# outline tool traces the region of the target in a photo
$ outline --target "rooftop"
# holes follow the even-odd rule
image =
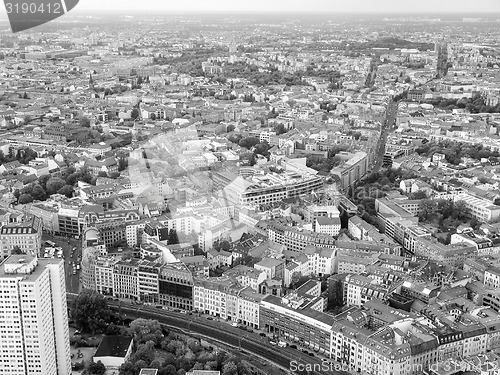
[[[119,357],[124,358],[127,353],[129,348],[132,344],[133,339],[131,337],[119,336],[104,336],[93,358],[100,357]]]

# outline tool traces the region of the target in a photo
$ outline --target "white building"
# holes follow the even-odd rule
[[[0,291],[2,295],[2,302],[0,306],[0,338],[0,374],[5,375],[66,375],[71,374],[71,364],[65,279],[64,272],[64,261],[57,259],[41,259],[28,255],[12,255],[0,265]]]

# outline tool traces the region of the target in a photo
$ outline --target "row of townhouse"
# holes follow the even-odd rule
[[[254,289],[249,286],[244,286],[232,277],[225,276],[214,278],[204,278],[196,279],[193,291],[193,306],[195,310],[199,311],[228,320],[241,323],[251,327],[259,328],[259,315],[260,303],[264,295],[257,293]]]
[[[129,259],[125,260],[118,258],[97,256],[93,261],[89,271],[94,273],[94,278],[84,277],[82,268],[82,283],[84,287],[93,289],[102,294],[127,299],[157,304],[168,307],[189,310],[193,310],[193,293],[194,279],[191,271],[186,264],[181,262],[171,263],[164,263],[159,259],[154,260],[148,259]]]
[[[306,173],[286,172],[282,174],[270,173],[260,176],[255,176],[247,178],[239,176],[226,185],[220,194],[231,203],[238,207],[253,206],[258,206],[264,204],[271,204],[281,202],[283,199],[296,197],[316,191],[323,187],[323,179],[317,175]]]
[[[302,252],[309,246],[314,246],[326,248],[335,248],[335,238],[330,235],[322,233],[317,233],[306,230],[301,230],[295,227],[291,227],[274,221],[267,224],[267,232],[269,240],[281,245],[286,246],[288,250],[293,250]]]
[[[349,275],[345,281],[346,303],[352,307],[341,315],[333,316],[323,312],[325,304],[319,294],[321,290],[317,281],[310,280],[303,295],[299,290],[283,297],[270,294],[264,295],[257,291],[259,279],[267,278],[266,272],[243,266],[217,278],[193,277],[189,269],[181,263],[164,264],[145,259],[141,260],[118,260],[96,264],[95,287],[101,292],[124,298],[131,298],[178,308],[197,310],[224,319],[263,329],[273,334],[276,338],[300,345],[346,365],[356,371],[374,374],[418,374],[434,363],[478,355],[500,347],[500,336],[497,330],[500,326],[498,315],[492,320],[487,307],[475,306],[472,301],[465,302],[466,310],[457,312],[457,297],[450,292],[435,291],[427,300],[416,294],[410,312],[391,307],[385,303],[387,291],[379,280],[359,275]],[[450,307],[439,315],[439,310],[433,310],[426,306],[439,297],[442,305]],[[386,259],[387,271],[400,271],[399,259]],[[449,319],[450,314],[458,314],[461,319]],[[441,294],[449,292],[452,297],[447,299]],[[304,294],[311,294],[311,299],[303,298]],[[410,286],[409,292],[417,290]]]

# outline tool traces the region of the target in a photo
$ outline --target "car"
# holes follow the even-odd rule
[[[164,307],[160,305],[156,305],[155,307],[159,309],[162,309]]]
[[[297,346],[293,344],[289,346],[291,349],[297,349]]]
[[[77,274],[76,270],[73,270],[73,275],[76,275]]]
[[[253,333],[254,332],[253,329],[246,328],[248,329],[246,330],[250,333]]]
[[[230,326],[234,327],[238,327],[238,323],[234,322],[230,324],[232,325]]]
[[[312,357],[316,356],[313,354],[315,353],[310,352],[307,354]]]
[[[278,345],[277,344],[276,342],[271,340],[269,343],[274,346]]]
[[[187,315],[187,311],[183,310],[181,310],[180,313],[184,315]]]
[[[280,340],[278,343],[278,347],[283,348],[285,348],[287,345],[287,343],[283,341]]]
[[[262,337],[266,337],[266,334],[262,332],[258,334]]]
[[[302,352],[306,354],[310,354],[309,353],[307,350],[303,349],[302,348]]]
[[[207,316],[207,320],[213,320],[213,318],[209,316],[208,318]]]
[[[247,330],[247,327],[243,325],[239,325],[238,328],[242,330]]]

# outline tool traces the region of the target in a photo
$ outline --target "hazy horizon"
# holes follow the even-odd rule
[[[146,13],[152,12],[191,13],[297,13],[303,12],[310,13],[326,13],[393,14],[463,14],[467,13],[480,14],[500,13],[500,0],[476,0],[475,2],[459,0],[422,0],[412,3],[406,3],[399,0],[310,0],[306,2],[298,0],[254,0],[249,3],[242,3],[231,0],[213,0],[209,2],[201,0],[168,1],[162,0],[121,0],[116,10],[117,3],[111,1],[105,2],[101,0],[81,0],[75,10],[82,12],[95,11],[117,11],[121,12],[134,11],[140,11]]]

